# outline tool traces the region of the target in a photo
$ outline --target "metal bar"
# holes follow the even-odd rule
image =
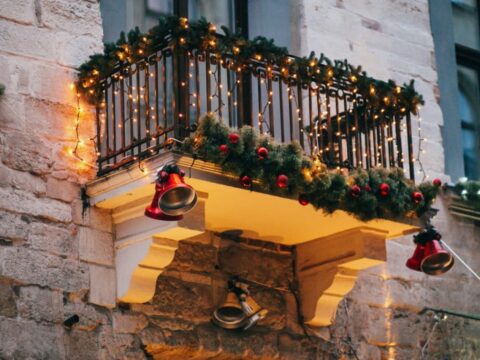
[[[231,80],[232,74],[227,65],[226,69],[227,79],[227,101],[228,115],[228,119],[229,127],[233,127],[233,117],[232,104],[233,90],[231,84]]]
[[[206,60],[205,64],[206,78],[206,101],[207,113],[211,112],[211,79],[210,60],[210,56],[209,52],[205,52]]]
[[[397,157],[397,166],[402,168],[404,167],[403,156],[402,140],[401,135],[401,125],[400,123],[401,119],[400,117],[397,113],[395,116],[395,129],[396,137]]]
[[[235,80],[237,87],[237,95],[235,99],[237,103],[237,127],[241,127],[243,123],[248,124],[245,120],[245,116],[246,116],[244,100],[245,100],[244,92],[245,86],[244,88],[243,82],[245,78],[240,71],[240,70],[237,69],[236,73],[235,71],[235,76],[236,80]],[[251,124],[252,120],[250,120]]]
[[[112,78],[111,92],[112,94],[112,144],[112,148],[114,153],[116,150],[116,134],[117,130],[116,117],[116,110],[117,112],[116,104],[115,83],[116,83],[114,79]],[[116,157],[114,157],[112,161],[116,162]]]
[[[126,133],[125,124],[126,120],[125,119],[125,97],[124,90],[125,92],[124,85],[124,79],[122,74],[120,77],[120,103],[121,109],[120,107],[121,125],[121,145],[123,149],[126,145],[125,140],[125,131]],[[123,156],[127,155],[124,152]]]
[[[148,148],[150,145],[150,92],[150,88],[149,84],[150,80],[150,67],[148,62],[145,63],[144,82],[144,86],[145,88],[143,96],[145,105],[145,136],[147,140],[146,145]]]
[[[323,161],[324,153],[324,149],[323,132],[322,117],[321,96],[320,91],[320,87],[318,87],[317,90],[317,110],[318,116],[317,114],[318,119],[317,124],[317,141],[321,158]]]
[[[378,128],[380,136],[379,142],[380,141],[382,165],[385,169],[387,166],[386,146],[385,135],[385,124],[382,117],[378,122]]]
[[[355,150],[356,166],[358,167],[362,167],[363,161],[363,153],[361,139],[361,135],[358,118],[358,112],[357,103],[355,99],[354,98],[353,103],[354,122],[355,130]]]
[[[283,94],[282,80],[280,77],[278,81],[279,95],[280,117],[281,140],[283,143],[285,140],[285,133],[284,114]]]
[[[330,106],[330,102],[329,89],[327,85],[326,92],[326,97],[327,117],[327,121],[328,143],[328,161],[330,165],[334,163],[334,158],[335,156],[333,142],[333,134],[332,123]]]
[[[414,163],[413,142],[412,136],[411,117],[410,113],[407,109],[406,119],[407,127],[407,137],[408,151],[409,167],[410,179],[414,181],[415,180]]]
[[[129,67],[129,75],[128,96],[129,113],[130,131],[129,142],[131,145],[134,141],[134,131],[133,122],[134,118],[133,101],[133,96],[132,85],[133,87],[132,69],[133,68]],[[132,156],[133,154],[133,149],[131,154]]]
[[[350,167],[353,167],[355,165],[353,159],[353,155],[352,138],[350,126],[350,114],[348,110],[346,95],[344,95],[344,111],[345,121],[346,135],[347,153],[347,157],[349,164]]]
[[[292,89],[289,83],[287,86],[288,101],[289,113],[289,123],[290,137],[290,141],[293,141],[294,139],[293,134],[294,136],[293,125],[293,106],[292,101],[293,97],[292,93]]]
[[[258,111],[258,124],[260,133],[263,134],[263,120],[264,122],[263,115],[262,101],[261,82],[261,78],[259,74],[257,77],[257,91]]]
[[[314,138],[313,140],[314,129],[313,122],[312,97],[312,93],[311,84],[309,84],[308,91],[308,99],[309,119],[309,125],[308,138],[310,146],[310,148],[313,154],[313,150],[314,142],[313,144]]]
[[[389,166],[394,168],[395,164],[394,150],[393,139],[393,129],[392,131],[393,122],[387,123],[389,122],[386,123],[387,129],[387,141],[389,156]]]
[[[298,101],[297,101],[299,121],[298,120],[299,128],[299,137],[300,145],[304,148],[304,133],[303,112],[303,104],[302,89],[302,85],[300,80],[298,80],[297,83],[297,95]]]
[[[159,116],[159,103],[160,105],[159,96],[159,58],[157,58],[155,62],[155,114],[155,132],[157,132],[160,126],[159,121],[160,121]],[[160,141],[158,137],[156,137],[156,144],[158,147]]]
[[[106,86],[105,89],[105,118],[106,138],[106,153],[108,156],[111,151],[110,146],[110,121],[109,110],[108,91],[108,86]]]
[[[370,135],[370,130],[368,120],[368,110],[366,104],[364,104],[363,109],[363,115],[365,130],[365,139],[366,153],[365,151],[367,169],[371,168],[373,166],[372,151],[372,145]]]
[[[98,172],[102,172],[102,162],[100,159],[102,153],[101,142],[101,130],[100,111],[100,107],[97,103],[96,108],[96,124],[97,136],[96,140],[97,148],[97,154]]]
[[[221,60],[217,60],[217,93],[218,107],[218,111],[219,117],[223,122],[222,117],[222,109],[223,105],[222,96],[222,81]]]
[[[269,128],[270,134],[273,138],[275,135],[275,126],[274,117],[273,98],[272,81],[271,76],[271,72],[267,70],[267,90],[268,92],[267,97],[268,101],[269,117]]]
[[[136,118],[137,126],[137,143],[141,138],[141,127],[140,100],[140,87],[141,89],[140,82],[140,64],[137,64],[136,69],[136,87],[137,91],[136,95],[137,103],[136,101],[137,106],[135,110],[136,110],[137,120]],[[137,153],[140,153],[141,149],[139,144],[137,149]]]
[[[339,108],[339,102],[338,93],[335,97],[335,106],[336,116],[335,114],[337,126],[335,136],[337,140],[338,144],[338,152],[337,150],[338,157],[338,161],[337,159],[338,164],[342,164],[343,162],[343,145],[342,141],[341,120],[341,116]]]
[[[198,54],[195,54],[194,57],[195,77],[195,89],[194,96],[196,103],[196,120],[198,124],[200,120],[201,109],[200,94],[200,78],[199,69]]]

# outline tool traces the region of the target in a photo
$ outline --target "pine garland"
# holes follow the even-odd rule
[[[466,178],[461,178],[457,184],[453,188],[456,194],[458,194],[466,205],[480,212],[480,181],[473,181]]]
[[[278,144],[270,137],[259,134],[257,130],[249,126],[244,126],[236,132],[216,119],[213,114],[207,114],[201,121],[195,134],[184,142],[183,150],[199,158],[220,165],[224,172],[238,176],[240,179],[246,176],[252,180],[252,185],[248,187],[287,197],[298,197],[302,204],[310,203],[317,209],[322,209],[329,213],[339,210],[344,210],[362,220],[370,220],[376,218],[394,218],[402,216],[420,216],[429,210],[433,200],[438,193],[439,187],[427,182],[417,185],[405,177],[402,169],[389,169],[377,168],[366,170],[358,169],[345,176],[341,171],[329,171],[324,164],[305,155],[299,143]],[[282,189],[277,183],[279,174],[288,177],[288,185]],[[261,153],[268,156],[259,156],[259,148],[267,149]]]
[[[273,40],[259,36],[251,40],[244,39],[239,33],[232,33],[227,27],[222,27],[223,35],[217,34],[215,26],[203,19],[189,23],[186,18],[179,18],[175,16],[161,16],[157,25],[144,34],[137,27],[126,35],[122,32],[118,42],[105,44],[103,54],[92,55],[89,60],[80,66],[78,75],[77,88],[88,100],[91,104],[97,104],[101,101],[102,93],[101,81],[120,69],[146,59],[167,46],[173,46],[178,50],[187,52],[206,51],[218,57],[228,56],[234,59],[236,67],[248,71],[248,63],[252,61],[263,61],[281,68],[281,77],[286,79],[293,75],[302,82],[310,82],[314,81],[318,84],[331,84],[334,79],[345,90],[361,94],[368,101],[372,111],[381,111],[384,118],[392,118],[395,113],[408,111],[417,114],[417,106],[424,103],[422,96],[415,91],[414,80],[400,88],[392,79],[386,82],[370,78],[360,66],[353,66],[346,60],[331,60],[322,54],[318,58],[313,51],[308,57],[301,58],[288,55],[286,48],[276,46]]]

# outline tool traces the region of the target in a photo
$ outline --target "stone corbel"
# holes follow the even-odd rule
[[[359,271],[381,264],[386,260],[386,250],[385,243],[388,232],[368,227],[359,227],[297,245],[296,271],[299,280],[302,312],[306,325],[312,328],[316,328],[331,325],[334,320],[338,305],[345,295],[352,290],[358,275]]]
[[[143,303],[149,301],[154,296],[157,278],[173,260],[179,241],[203,233],[205,229],[205,194],[199,193],[199,199],[195,208],[190,212],[184,215],[183,219],[179,221],[161,221],[148,218],[144,216],[144,210],[151,200],[151,197],[140,199],[122,206],[114,210],[112,214],[116,229],[115,254],[117,285],[117,299],[122,302],[135,303]]]

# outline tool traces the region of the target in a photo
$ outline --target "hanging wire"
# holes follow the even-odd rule
[[[465,267],[470,273],[480,281],[480,277],[464,260],[447,244],[446,244],[444,240],[441,240],[441,243],[458,259]]]

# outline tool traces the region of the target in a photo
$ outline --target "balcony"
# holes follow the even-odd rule
[[[172,137],[181,139],[188,135],[205,113],[213,112],[224,122],[233,128],[249,125],[281,142],[298,141],[306,153],[317,156],[320,161],[331,168],[404,168],[413,181],[415,173],[412,134],[411,105],[405,101],[406,89],[395,84],[378,81],[376,87],[370,86],[365,92],[366,77],[358,70],[346,78],[338,69],[348,70],[348,65],[336,61],[335,65],[286,55],[281,64],[259,54],[246,58],[234,54],[240,49],[234,47],[231,54],[214,52],[214,45],[222,38],[216,33],[209,37],[210,47],[188,50],[173,40],[147,57],[132,63],[118,63],[108,77],[101,79],[97,91],[101,100],[97,102],[98,162],[98,175],[100,176],[137,161],[145,159],[165,150],[166,140]],[[295,72],[292,64],[297,64],[307,62],[308,73]],[[386,95],[379,98],[378,91]]]
[[[332,62],[324,57],[297,58],[261,37],[250,42],[233,34],[218,35],[211,24],[201,21],[190,25],[185,19],[169,18],[144,36],[137,32],[107,48],[105,58],[94,58],[81,69],[79,86],[96,108],[98,178],[87,184],[86,191],[91,205],[111,210],[116,227],[117,295],[120,302],[146,302],[153,296],[156,279],[172,260],[178,241],[210,231],[225,236],[235,236],[273,244],[280,249],[284,246],[296,248],[296,272],[299,279],[303,316],[311,327],[330,325],[339,302],[353,287],[358,271],[381,263],[386,260],[385,240],[418,231],[420,223],[419,214],[428,212],[434,195],[426,195],[415,205],[404,206],[395,217],[388,211],[380,216],[361,218],[349,210],[341,207],[318,211],[313,207],[299,206],[295,191],[272,191],[260,186],[254,192],[243,189],[236,177],[221,167],[224,161],[213,162],[186,151],[180,144],[189,139],[195,143],[197,127],[208,112],[233,131],[249,124],[268,144],[296,142],[300,145],[307,163],[317,162],[344,180],[360,169],[368,170],[389,169],[397,175],[402,168],[411,180],[382,174],[384,181],[393,181],[402,191],[402,201],[409,202],[414,186],[414,156],[411,118],[422,100],[411,84],[401,87],[394,83],[375,80],[345,61]],[[168,222],[149,219],[144,216],[144,208],[151,202],[156,172],[164,165],[173,163],[186,170],[188,183],[196,189],[199,199],[198,206],[181,220]],[[367,189],[368,183],[360,190],[389,211],[392,203],[378,197],[378,189]],[[356,201],[346,182],[341,185],[344,203]]]

